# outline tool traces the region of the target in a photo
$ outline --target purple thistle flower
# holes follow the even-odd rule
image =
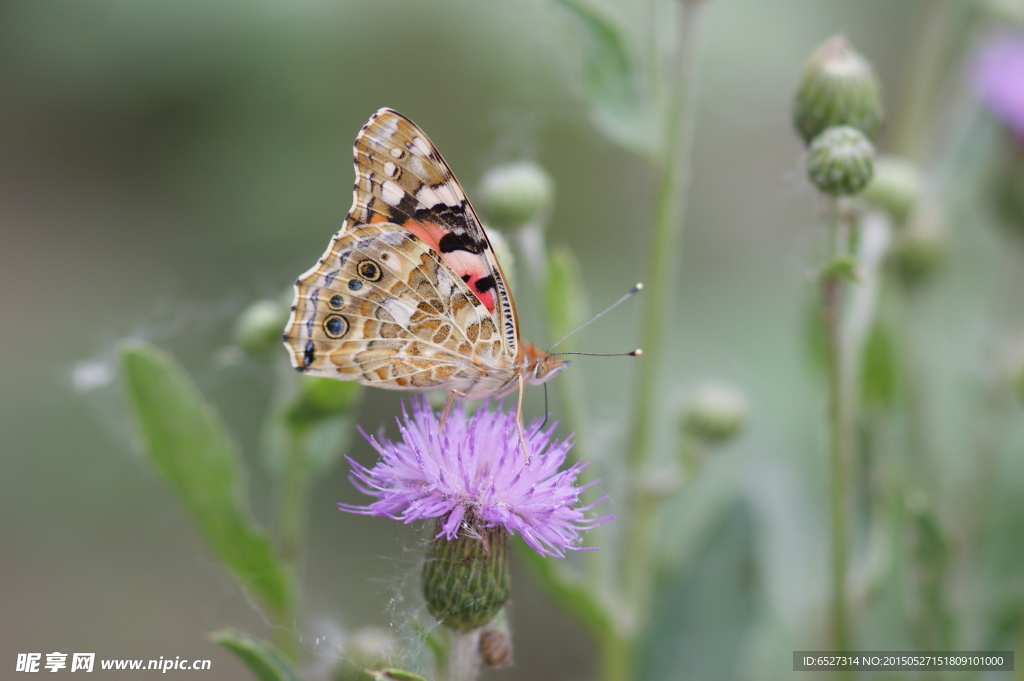
[[[341,511],[401,519],[406,523],[429,518],[440,518],[438,537],[455,540],[463,523],[481,522],[484,527],[503,526],[508,533],[519,533],[530,547],[542,555],[564,556],[564,550],[578,550],[579,532],[605,524],[613,515],[589,518],[584,514],[605,497],[585,507],[577,506],[580,493],[591,484],[576,486],[576,478],[586,464],[579,462],[559,473],[559,469],[572,445],[571,440],[552,441],[555,424],[542,431],[539,419],[524,429],[524,438],[532,458],[527,464],[517,434],[515,414],[481,409],[469,416],[462,405],[453,408],[441,434],[439,419],[424,398],[413,399],[411,417],[404,404],[402,416],[397,420],[402,437],[400,443],[362,433],[383,458],[372,468],[366,468],[349,458],[352,468],[349,478],[355,486],[378,499],[367,506],[339,504]]]
[[[1011,129],[1019,141],[1024,141],[1024,33],[1003,33],[990,38],[975,53],[970,69],[970,76],[975,92],[987,110]]]

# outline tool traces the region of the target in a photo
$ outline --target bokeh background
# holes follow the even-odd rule
[[[0,436],[4,466],[0,481],[0,675],[11,675],[17,652],[95,652],[100,657],[213,659],[212,679],[248,679],[248,671],[204,636],[229,624],[267,637],[266,621],[212,558],[176,499],[140,456],[117,374],[116,345],[124,338],[143,338],[175,353],[225,416],[251,462],[252,505],[266,519],[275,501],[254,452],[279,353],[266,362],[240,361],[230,347],[234,318],[254,298],[279,295],[320,255],[351,203],[351,140],[368,116],[382,105],[398,109],[426,128],[472,197],[482,173],[498,163],[526,158],[545,166],[557,182],[557,201],[547,238],[574,251],[595,310],[644,278],[654,178],[648,166],[607,141],[590,122],[580,83],[580,51],[563,15],[545,2],[281,1],[7,0],[0,5],[0,310]],[[670,319],[669,398],[680,402],[704,379],[727,380],[744,390],[751,418],[741,438],[715,454],[699,482],[675,505],[664,538],[690,557],[662,596],[646,664],[651,678],[789,678],[791,650],[820,647],[827,579],[824,384],[808,340],[815,267],[822,254],[824,204],[802,176],[803,146],[790,127],[792,95],[805,59],[818,43],[840,30],[876,65],[889,107],[898,107],[913,73],[907,51],[921,28],[923,1],[710,0],[704,43],[693,184]],[[971,474],[976,445],[991,432],[987,402],[997,346],[1024,321],[1018,289],[1007,289],[1016,265],[1003,233],[952,193],[948,263],[922,302],[934,452],[949,490]],[[305,653],[325,668],[342,655],[346,635],[364,624],[388,628],[414,608],[421,532],[383,520],[340,514],[336,501],[358,502],[339,462],[312,490],[302,634]],[[997,474],[983,492],[990,502],[981,572],[953,597],[961,643],[972,648],[994,619],[1004,619],[1008,647],[1021,616],[1024,502],[1024,430],[1019,407],[1002,417]],[[537,592],[517,566],[513,606],[517,666],[486,678],[592,679],[592,652],[585,636]],[[970,94],[961,62],[944,68],[942,112],[928,111],[930,158],[946,173],[943,188],[972,187],[976,166],[948,161],[967,147],[976,161],[995,138]],[[576,360],[606,438],[621,447],[635,359]],[[876,596],[858,640],[865,648],[909,648],[901,587],[890,580]],[[629,304],[581,333],[578,346],[596,352],[629,350],[637,345],[640,305]],[[372,431],[391,420],[401,396],[370,390],[358,421]],[[551,340],[531,307],[537,296],[519,270],[524,335],[541,345]],[[607,12],[642,28],[646,3],[608,3]],[[368,462],[369,446],[354,440],[348,451]],[[527,396],[529,414],[542,411],[542,394]]]

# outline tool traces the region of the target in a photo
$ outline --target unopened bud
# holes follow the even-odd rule
[[[548,173],[541,167],[533,162],[524,161],[496,167],[488,171],[483,177],[479,194],[482,210],[490,222],[500,227],[510,229],[540,221],[550,209],[554,196],[554,182]]]
[[[261,299],[252,303],[243,310],[236,322],[234,329],[234,342],[249,355],[264,355],[280,346],[281,340],[281,330],[286,325],[289,313],[288,307],[273,299]]]
[[[506,531],[502,526],[487,528],[480,522],[467,517],[457,539],[449,540],[444,536],[435,537],[430,543],[422,574],[423,588],[428,609],[445,627],[463,631],[480,628],[492,621],[508,600],[510,589],[508,543]]]
[[[844,36],[835,36],[818,47],[807,62],[797,89],[794,110],[794,125],[807,144],[828,128],[843,125],[859,129],[868,139],[874,139],[881,127],[884,115],[879,82],[870,63],[852,47]]]
[[[742,392],[730,385],[718,382],[712,382],[700,386],[695,392],[684,413],[683,426],[686,432],[700,440],[713,444],[721,444],[735,437],[745,424],[747,415],[747,402]]]
[[[873,146],[863,133],[852,127],[842,126],[827,129],[813,140],[809,149],[806,164],[808,178],[821,192],[832,195],[851,195],[860,192],[872,178],[875,151]]]
[[[862,193],[863,199],[873,206],[889,214],[895,224],[903,224],[921,196],[922,181],[918,167],[912,161],[900,157],[882,156],[876,159],[873,165],[873,177]]]
[[[946,260],[948,249],[947,231],[940,208],[932,203],[924,202],[915,210],[902,230],[896,233],[888,258],[888,265],[905,286],[917,286],[931,277]]]

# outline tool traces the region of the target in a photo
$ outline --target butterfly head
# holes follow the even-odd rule
[[[523,354],[522,371],[527,384],[541,384],[546,382],[571,364],[570,360],[563,360],[537,348],[528,342],[523,342]]]

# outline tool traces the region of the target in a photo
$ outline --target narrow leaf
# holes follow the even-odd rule
[[[554,0],[555,4],[567,12],[582,42],[585,90],[590,103],[595,124],[609,139],[646,158],[653,157],[652,116],[641,86],[640,73],[629,47],[625,32],[611,20],[579,0]]]
[[[887,407],[892,405],[895,399],[898,381],[899,369],[896,346],[890,329],[881,322],[876,321],[869,333],[864,345],[862,364],[863,368],[862,385],[863,397],[866,403]]]
[[[256,526],[243,500],[242,471],[237,448],[215,410],[203,399],[178,363],[168,355],[148,345],[135,343],[122,347],[121,355],[128,400],[137,422],[145,454],[177,494],[194,519],[210,548],[244,588],[252,591],[277,615],[287,614],[291,601],[291,583],[289,574],[276,557],[267,536]]]
[[[375,681],[428,681],[423,677],[411,672],[393,668],[389,668],[368,672]]]
[[[260,681],[299,681],[300,677],[288,662],[284,655],[270,644],[253,638],[247,634],[235,629],[229,628],[211,634],[210,639],[231,651],[254,675]]]

